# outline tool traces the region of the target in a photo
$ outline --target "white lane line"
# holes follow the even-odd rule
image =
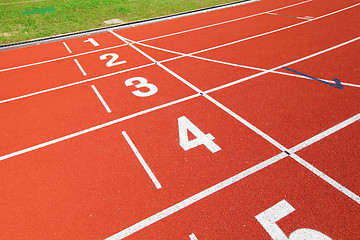
[[[277,11],[284,9],[289,8],[300,5],[306,3],[310,2],[313,0],[308,0],[302,2],[275,9],[268,11],[262,12],[255,14],[247,16],[234,19],[226,21],[208,25],[191,29],[177,32],[169,34],[159,36],[146,39],[137,41],[140,42],[144,42],[159,39],[167,37],[181,34],[190,32],[204,29],[221,25],[250,18],[258,16],[263,15],[270,12]]]
[[[145,170],[146,172],[153,182],[157,189],[161,189],[162,187],[160,183],[157,179],[152,171],[137,149],[128,135],[125,131],[122,131],[122,133],[124,137],[130,146],[134,153]]]
[[[235,41],[228,43],[212,47],[207,49],[201,50],[191,53],[192,54],[197,54],[209,51],[228,46],[242,42],[260,37],[268,35],[274,33],[282,31],[288,29],[305,24],[336,14],[340,12],[345,11],[358,6],[360,5],[360,3],[347,7],[327,14],[326,14],[316,18],[314,18],[310,21],[306,21],[291,25],[278,29],[267,32],[249,37]]]
[[[80,64],[77,59],[74,59],[74,61],[84,76],[88,75],[87,74],[84,70],[82,66]]]
[[[101,102],[103,106],[104,106],[108,113],[111,113],[111,110],[101,95],[94,85],[91,86],[97,96]]]
[[[193,233],[190,235],[189,236],[190,240],[198,240],[195,234]]]
[[[313,173],[332,186],[359,204],[360,204],[360,197],[345,187],[340,184],[336,181],[328,176],[324,173],[319,170],[315,167],[303,159],[295,154],[291,154],[290,157],[291,157],[300,164],[309,170]]]
[[[115,48],[118,48],[127,45],[121,44],[123,45],[118,45],[106,48],[91,51],[64,57],[52,59],[30,64],[22,65],[14,67],[4,69],[0,69],[0,73],[1,72],[27,67],[38,65],[61,60],[74,57],[85,55],[97,52],[108,50]],[[202,27],[198,28],[194,28],[189,30],[179,32],[155,37],[158,38],[171,36],[177,34],[185,33],[190,31],[194,31],[215,26],[222,24],[224,24],[235,21],[238,21],[246,18],[258,16],[266,13],[267,12],[263,12],[249,16],[236,19],[222,22],[215,24],[209,25]],[[266,11],[269,12],[276,11],[294,6],[312,1],[313,0],[309,0],[307,1],[306,1],[291,5],[276,9],[270,11]],[[155,38],[147,38],[149,39],[144,39],[140,41],[142,42],[152,40]]]
[[[63,42],[63,44],[69,53],[72,54],[72,51],[71,50],[65,42]]]
[[[49,92],[58,90],[77,85],[89,82],[108,77],[135,70],[144,68],[155,65],[154,63],[150,63],[150,64],[143,65],[141,66],[123,70],[116,72],[88,79],[60,86],[43,90],[20,96],[2,100],[0,100],[0,104],[17,100],[33,96]]]
[[[307,56],[293,61],[287,63],[259,73],[240,79],[223,85],[206,91],[204,92],[209,93],[231,86],[232,86],[245,81],[270,73],[277,70],[282,68],[283,67],[289,66],[296,63],[309,59],[322,54],[333,50],[341,47],[359,40],[360,38],[360,37],[358,37],[337,45],[326,49]]]
[[[4,155],[0,157],[0,161],[8,159],[16,156],[36,150],[67,140],[88,133],[113,125],[117,123],[143,115],[147,113],[155,111],[164,108],[195,98],[200,96],[200,94],[196,94],[176,100],[148,109],[132,114],[113,120],[93,127],[80,131],[49,141],[33,146],[5,155]]]
[[[256,67],[255,67],[233,63],[202,57],[194,55],[192,55],[192,53],[187,54],[180,52],[175,51],[162,48],[146,44],[133,41],[133,43],[158,50],[167,52],[179,55],[182,57],[178,57],[175,59],[173,58],[168,59],[160,61],[160,63],[163,63],[176,60],[181,58],[184,57],[188,57],[206,61],[217,63],[225,65],[254,70],[263,72],[267,71],[271,73],[282,75],[289,76],[310,80],[309,78],[301,75],[284,72],[278,71],[272,71],[267,69]],[[342,85],[343,85],[360,88],[360,85],[349,83],[348,83],[341,81]],[[329,80],[323,79],[320,78],[320,80],[330,83],[334,83],[334,81],[333,80]],[[131,41],[131,40],[125,38],[126,40]]]
[[[276,16],[289,17],[295,18],[308,21],[312,21],[314,19],[304,18],[305,17],[290,16],[279,14],[274,13],[270,12],[265,13],[267,14]]]
[[[287,156],[284,152],[277,155],[244,171],[223,181],[200,192],[172,206],[149,217],[121,231],[105,239],[106,240],[120,240],[125,238],[165,218],[193,204],[221,190],[261,170],[279,161]]]
[[[40,91],[24,95],[7,99],[3,100],[0,101],[0,104],[3,103],[24,98],[52,91],[79,84],[86,82],[95,80],[101,78],[109,76],[110,75],[104,75],[95,78],[70,84],[57,87]],[[161,61],[162,62],[170,61],[173,60],[181,58],[187,55],[182,55],[184,56],[180,56],[165,60]],[[149,65],[144,65],[136,68],[129,69],[123,71],[128,71],[144,67],[148,66]],[[86,54],[87,53],[82,53],[84,54],[79,54],[67,57],[68,58],[76,56],[78,56]],[[210,49],[203,49],[205,50],[200,50],[203,52],[204,52]],[[37,64],[31,64],[26,66],[41,64],[39,63],[35,63]],[[91,51],[94,52],[103,51],[101,50],[97,50],[95,51]],[[189,55],[197,53],[198,52],[194,52],[189,54],[188,55]],[[12,69],[16,69],[21,67],[13,67],[15,68],[10,68]],[[121,46],[125,46],[128,44],[123,44],[125,45],[119,45]],[[53,60],[48,60],[50,61],[46,61],[46,62],[50,62]],[[243,80],[238,80],[241,81],[245,81]],[[112,33],[116,36],[114,33],[114,32]],[[125,38],[123,37],[123,39],[127,39]],[[110,48],[114,48],[116,47],[112,47]],[[269,70],[267,71],[271,71],[273,70]],[[66,58],[61,58],[64,59]],[[0,72],[2,71],[1,69]]]
[[[299,151],[304,148],[338,131],[342,129],[355,122],[360,120],[360,113],[356,115],[322,132],[311,138],[306,140],[290,149],[291,152],[295,152]]]
[[[97,52],[104,51],[116,48],[118,48],[126,46],[126,44],[121,44],[123,45],[118,45],[111,47],[100,49],[82,53],[72,55],[58,58],[47,60],[29,64],[13,67],[2,69],[0,69],[0,72],[2,72],[24,68],[39,65],[62,60],[76,57],[86,55]]]

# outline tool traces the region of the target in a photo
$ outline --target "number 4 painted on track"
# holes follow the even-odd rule
[[[275,240],[333,240],[322,233],[312,229],[303,228],[295,231],[290,234],[289,239],[283,232],[276,223],[276,222],[285,217],[291,213],[296,210],[285,200],[282,200],[273,206],[263,212],[259,214],[255,217],[258,221],[265,229],[271,237]]]
[[[222,149],[212,141],[215,139],[210,133],[206,134],[205,134],[187,118],[183,116],[179,118],[178,119],[179,134],[180,146],[186,151],[196,147],[200,145],[204,145],[213,153],[214,153],[218,151]],[[188,135],[188,131],[190,131],[196,138],[192,140],[189,140]]]

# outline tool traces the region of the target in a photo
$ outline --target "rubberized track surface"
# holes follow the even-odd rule
[[[244,239],[360,239],[360,146],[359,142],[360,96],[360,17],[360,2],[353,0],[270,0],[262,1],[178,19],[69,40],[0,52],[0,138],[0,239],[7,239]]]

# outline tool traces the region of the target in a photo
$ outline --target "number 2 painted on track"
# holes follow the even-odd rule
[[[216,144],[212,141],[215,139],[210,133],[206,134],[205,134],[187,118],[184,116],[178,118],[179,137],[180,145],[185,151],[186,151],[201,145],[205,145],[212,153],[214,153],[222,149]],[[196,138],[192,140],[189,140],[188,135],[188,131],[190,131]]]
[[[125,60],[117,62],[116,61],[119,57],[119,55],[114,53],[106,53],[108,54],[104,54],[100,56],[101,61],[102,60],[106,60],[109,56],[110,58],[110,59],[106,64],[107,67],[111,67],[122,64],[125,64],[126,62]]]
[[[276,222],[285,217],[291,213],[296,210],[285,200],[282,200],[273,206],[263,212],[259,214],[255,217],[268,233],[274,240],[333,240],[322,233],[312,229],[305,228],[299,229],[295,231],[290,234],[289,239],[283,232],[276,223]]]
[[[127,86],[131,86],[133,85],[137,88],[146,88],[149,90],[145,92],[138,90],[132,92],[135,96],[140,97],[148,97],[155,94],[158,90],[158,89],[154,84],[148,83],[147,79],[146,79],[142,77],[135,77],[128,79],[125,82],[126,87]],[[139,82],[139,84],[134,85],[134,82]]]

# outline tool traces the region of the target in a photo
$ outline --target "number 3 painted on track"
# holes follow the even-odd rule
[[[142,97],[148,97],[155,94],[158,90],[158,88],[153,84],[147,82],[147,79],[146,79],[142,77],[135,77],[128,79],[124,82],[126,86],[130,86],[134,85],[135,80],[136,81],[140,83],[135,85],[136,88],[146,88],[149,90],[145,92],[138,90],[132,92],[135,96]]]
[[[276,223],[279,220],[285,217],[291,213],[296,210],[285,200],[282,200],[273,206],[263,212],[259,214],[255,217],[268,233],[274,240],[333,240],[322,233],[312,229],[305,228],[299,229],[295,231],[290,234],[289,238],[285,235],[283,231],[280,229]]]

